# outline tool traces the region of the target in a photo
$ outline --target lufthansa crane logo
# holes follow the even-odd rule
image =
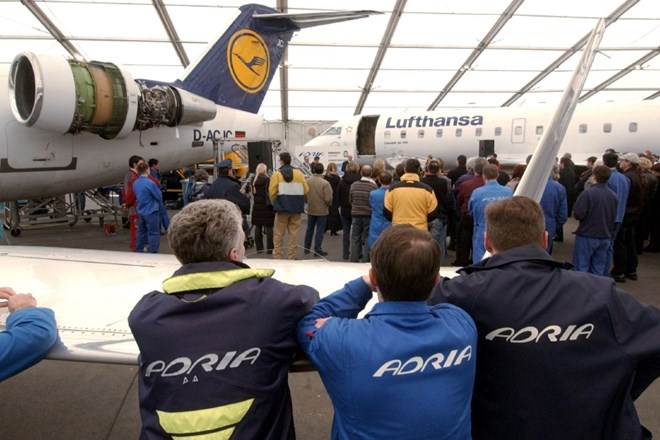
[[[270,60],[268,48],[262,38],[256,32],[246,29],[242,29],[234,34],[229,41],[227,52],[227,61],[231,75],[236,84],[243,90],[248,93],[255,94],[262,90],[265,85],[268,78],[270,67]]]

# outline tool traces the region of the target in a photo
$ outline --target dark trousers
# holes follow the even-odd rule
[[[322,243],[325,231],[326,230],[327,216],[317,216],[308,214],[307,224],[304,242],[305,250],[311,250],[312,246],[312,240],[314,237],[314,251],[318,253],[322,252]]]
[[[635,231],[638,219],[638,214],[625,214],[624,218],[618,233],[614,242],[613,251],[613,267],[611,271],[612,275],[631,274],[636,273],[638,262],[635,240]]]
[[[273,237],[273,226],[263,226],[255,225],[255,241],[257,249],[257,252],[264,252],[263,236],[265,231],[266,241],[266,250],[268,254],[272,254],[272,249],[274,248]]]
[[[352,222],[352,217],[344,216],[346,215],[341,215],[342,227],[343,225],[342,234],[342,255],[344,260],[348,260],[350,255],[350,234]]]
[[[456,257],[455,266],[466,266],[471,264],[471,259],[470,257],[472,248],[473,226],[473,217],[469,214],[463,214],[458,224],[456,246]]]

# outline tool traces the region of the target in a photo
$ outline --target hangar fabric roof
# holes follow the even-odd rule
[[[286,59],[270,86],[260,113],[268,120],[338,120],[354,114],[464,107],[488,107],[553,103],[559,99],[581,55],[581,50],[599,18],[605,18],[606,29],[581,99],[591,102],[655,99],[660,92],[660,0],[393,0],[267,0],[260,3],[289,13],[365,9],[383,12],[364,19],[304,29],[293,36]],[[21,0],[0,1],[0,62],[9,64],[17,53],[27,50],[72,56],[77,53],[85,60],[108,61],[126,66],[135,77],[171,81],[204,50],[206,43],[226,28],[228,19],[243,2],[224,0]]]

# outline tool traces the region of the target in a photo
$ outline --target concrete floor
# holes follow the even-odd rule
[[[136,367],[104,364],[79,363],[47,360],[14,377],[0,383],[2,424],[0,438],[15,439],[95,439],[121,440],[138,438],[140,423],[137,399]],[[76,226],[58,225],[23,230],[20,237],[5,236],[2,240],[3,244],[67,247],[126,251],[129,247],[129,235],[127,230],[118,227],[116,236],[106,236],[94,218],[90,223],[80,221]],[[289,379],[293,397],[297,436],[303,440],[329,439],[332,416],[332,405],[316,372],[290,374]],[[642,301],[660,307],[660,254],[645,254],[640,257],[639,280],[635,282],[630,281],[620,286]],[[640,420],[660,439],[660,381],[656,381],[637,402]],[[576,229],[576,223],[571,219],[565,227],[565,243],[555,243],[554,258],[570,261],[574,237],[570,232]],[[342,237],[326,234],[323,247],[328,253],[328,260],[340,261]],[[164,237],[161,243],[161,253],[171,253]],[[302,244],[305,221],[297,241]],[[298,258],[312,258],[302,253],[302,246],[298,254]],[[445,261],[454,261],[452,252]],[[266,256],[248,255],[252,258],[266,258]]]

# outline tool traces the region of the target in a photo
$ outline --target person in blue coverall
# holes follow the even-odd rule
[[[162,194],[156,183],[149,178],[150,173],[148,165],[143,162],[137,165],[138,178],[133,185],[133,190],[135,194],[139,219],[136,246],[136,252],[144,252],[144,246],[146,245],[150,253],[158,253],[160,243],[161,213],[166,211],[163,203]]]
[[[349,282],[341,289],[316,303],[310,312],[298,324],[297,333],[298,341],[309,359],[318,370],[334,406],[332,439],[462,439],[470,439],[471,421],[471,399],[476,361],[476,326],[464,311],[452,305],[427,306],[426,301],[439,278],[440,246],[428,232],[403,223],[384,230],[370,254],[371,268],[367,275]],[[355,319],[371,299],[374,289],[378,294],[379,301],[363,319]]]
[[[548,241],[546,250],[550,254],[552,254],[554,236],[557,230],[567,221],[568,215],[567,195],[564,186],[557,181],[559,177],[559,166],[555,164],[552,169],[543,194],[540,203],[544,213],[545,219],[545,230],[548,231]]]
[[[37,307],[36,299],[30,294],[18,294],[10,287],[0,287],[0,299],[8,301],[0,307],[8,307],[10,314],[6,321],[6,330],[0,333],[0,382],[34,365],[46,356],[59,338],[53,311],[47,308]]]
[[[481,260],[485,253],[484,240],[485,226],[485,210],[488,205],[499,200],[512,197],[513,191],[509,188],[498,183],[499,171],[496,165],[490,164],[483,167],[483,176],[485,184],[481,187],[474,190],[468,202],[468,209],[473,218],[473,241],[472,262],[475,263]]]

